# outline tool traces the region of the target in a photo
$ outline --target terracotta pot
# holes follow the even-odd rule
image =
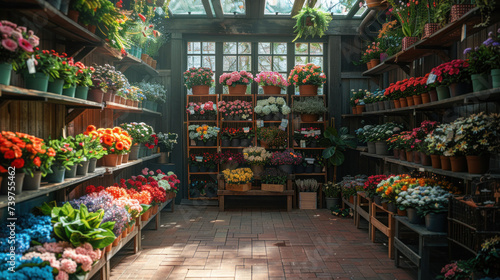
[[[97,27],[96,25],[90,25],[89,24],[88,29],[90,32],[95,34]]]
[[[139,108],[138,107],[139,105],[139,101],[133,101],[133,107]]]
[[[122,163],[128,163],[129,159],[129,153],[125,153],[127,154],[123,154],[122,157]]]
[[[317,95],[318,87],[317,85],[300,85],[299,88],[299,92],[301,96],[313,96]]]
[[[375,67],[380,63],[380,59],[371,59],[370,62],[372,66],[372,68]]]
[[[430,102],[430,96],[428,92],[426,93],[421,94],[422,104],[426,104]]]
[[[363,110],[364,112],[365,106],[366,105],[358,105],[357,104],[356,109],[357,114],[362,114]]]
[[[388,203],[386,202],[382,202],[382,206],[384,210],[388,210]]]
[[[148,55],[144,53],[142,54],[141,55],[141,61],[142,59],[145,63],[147,60]]]
[[[103,101],[108,102],[115,102],[115,95],[113,91],[113,90],[108,89],[104,94]]]
[[[401,108],[401,104],[399,99],[395,100],[393,100],[395,108]]]
[[[451,158],[450,156],[451,170],[453,172],[466,172],[467,170],[467,162],[465,157],[463,156],[452,156]]]
[[[441,165],[441,169],[444,170],[451,170],[451,167],[450,158],[446,156],[441,155],[440,157]]]
[[[127,229],[126,228],[122,230],[121,238],[126,238],[127,234]]]
[[[420,152],[416,151],[414,151],[413,154],[413,162],[417,164],[420,164],[421,162],[420,156]]]
[[[414,95],[413,98],[414,105],[418,105],[422,104],[422,96],[420,95]]]
[[[430,102],[433,102],[438,101],[437,92],[435,89],[433,89],[429,91]]]
[[[430,155],[431,159],[431,163],[433,168],[437,169],[441,169],[441,163],[440,156],[438,155]]]
[[[111,251],[113,246],[112,245],[111,243],[109,246],[108,244],[108,246],[104,248],[105,252],[110,252]]]
[[[351,107],[352,111],[352,114],[357,114],[357,112],[356,107]]]
[[[489,168],[490,157],[489,153],[488,155],[478,156],[466,156],[468,169],[468,172],[472,174],[483,174],[487,172]]]
[[[133,101],[130,99],[126,99],[126,105],[132,107],[133,105]]]
[[[116,154],[110,154],[103,156],[103,164],[104,166],[115,167],[118,165],[118,155]]]
[[[397,209],[397,215],[400,216],[407,216],[407,214],[406,210],[403,210]]]
[[[315,114],[303,114],[299,115],[301,116],[301,121],[304,122],[314,122],[318,121],[319,116]]]
[[[409,107],[408,106],[408,104],[406,98],[403,97],[398,100],[400,100],[401,108]]]
[[[103,98],[104,92],[100,89],[93,89],[89,91],[87,98],[87,100],[96,102],[97,103],[101,103],[103,102]]]
[[[420,163],[424,166],[430,166],[432,165],[431,158],[430,156],[422,152],[420,152]]]
[[[413,151],[405,151],[406,153],[406,160],[409,162],[413,162]]]
[[[307,18],[306,16],[306,26],[313,26],[314,22],[313,24],[312,17],[308,16]]]
[[[262,86],[262,87],[264,94],[276,95],[281,93],[281,88],[277,86]]]
[[[408,107],[410,106],[414,106],[413,96],[408,96],[410,97],[406,97]]]
[[[68,18],[69,18],[75,22],[78,22],[79,14],[79,12],[75,10],[69,10],[68,13]]]
[[[117,165],[121,165],[123,162],[123,155],[121,154],[120,153],[117,157]]]
[[[112,244],[114,248],[115,247],[118,246],[121,240],[121,235],[117,237],[116,237]]]
[[[210,87],[207,85],[197,85],[192,87],[192,91],[193,95],[208,95]]]
[[[235,86],[228,86],[228,90],[230,95],[241,95],[245,94],[247,89],[247,85],[243,85],[239,84]]]
[[[349,196],[349,201],[348,199],[349,203],[354,204],[354,196]]]
[[[387,7],[387,3],[386,1],[378,0],[367,0],[366,3],[368,8],[374,10],[385,10]]]
[[[404,150],[399,150],[399,159],[402,161],[406,161],[406,151]]]
[[[400,150],[398,149],[393,149],[393,157],[396,159],[400,158],[399,157]]]
[[[372,64],[373,63],[370,62],[366,63],[367,69],[368,70],[370,70],[372,68]]]

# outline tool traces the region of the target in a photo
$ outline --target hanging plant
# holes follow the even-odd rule
[[[309,36],[313,37],[316,36],[322,37],[327,29],[329,24],[332,19],[329,14],[318,9],[306,6],[296,15],[292,18],[296,19],[296,23],[294,27],[294,31],[297,35],[293,42],[300,38],[306,38]]]

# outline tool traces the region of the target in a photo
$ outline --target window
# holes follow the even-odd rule
[[[201,0],[185,0],[181,1],[172,1],[172,2],[169,7],[170,11],[174,14],[185,14],[202,15],[206,15],[206,13],[205,9]]]
[[[241,14],[245,15],[245,0],[221,0],[222,9],[225,15],[226,14],[232,14],[236,15]],[[254,0],[249,0],[252,1],[256,1]]]
[[[284,78],[287,78],[288,71],[287,62],[287,43],[281,42],[275,42],[271,43],[258,43],[258,67],[257,72],[266,71],[273,71],[278,72],[283,75]],[[263,93],[261,87],[259,87],[259,93]]]
[[[252,56],[252,46],[250,42],[223,42],[223,72],[228,72],[239,71],[244,70],[250,72],[252,71],[252,62],[251,64]],[[247,93],[251,93],[251,84],[247,89]],[[227,87],[223,87],[224,93],[227,91]]]
[[[215,50],[215,42],[187,42],[187,68],[196,67],[209,67],[215,72],[216,67]],[[215,93],[215,90],[212,86],[210,89],[210,93]]]
[[[303,65],[308,63],[312,63],[321,67],[322,70],[325,71],[323,52],[323,43],[295,43],[295,61],[296,65],[302,64]],[[318,89],[318,94],[323,94],[323,87]]]
[[[292,9],[294,4],[294,0],[266,0],[264,15],[273,15],[277,13],[280,14],[291,14]]]

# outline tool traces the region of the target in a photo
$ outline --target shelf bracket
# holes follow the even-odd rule
[[[442,50],[432,50],[431,52],[435,54],[444,62],[450,61],[450,58],[448,54]]]
[[[85,108],[74,108],[76,109],[72,109],[66,116],[65,123],[68,124],[71,122],[80,115],[87,109]]]
[[[397,63],[397,64],[401,70],[403,70],[407,75],[411,75],[411,69],[409,65],[407,64]]]
[[[94,46],[83,46],[71,55],[74,59],[76,61],[80,61],[82,60],[95,50],[98,47]]]
[[[10,100],[2,100],[0,103],[0,111],[3,111],[5,107],[9,105],[12,101]]]
[[[114,110],[113,115],[113,119],[116,120],[121,117],[124,113],[125,112],[116,112],[116,110]]]

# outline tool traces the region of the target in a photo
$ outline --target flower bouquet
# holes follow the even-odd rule
[[[280,73],[276,72],[270,72],[264,71],[257,74],[257,75],[254,79],[254,81],[258,83],[262,88],[264,92],[264,94],[281,94],[281,90],[286,88],[289,84],[287,81]]]
[[[226,186],[225,185],[226,190],[239,191],[247,191],[251,189],[251,183],[253,180],[253,172],[248,168],[241,168],[232,170],[228,169],[224,170],[221,172],[223,173]]]
[[[210,68],[206,67],[201,67],[197,68],[193,67],[183,73],[184,83],[187,89],[192,89],[192,93],[195,95],[209,95],[209,88],[213,86],[214,80],[213,78],[214,74]]]
[[[280,121],[288,115],[291,111],[290,107],[286,103],[285,99],[282,97],[270,97],[266,99],[261,99],[257,101],[256,107],[254,108],[254,112],[261,118],[265,121],[272,121],[270,120]]]
[[[165,153],[164,155],[160,157],[159,162],[160,163],[168,163],[170,154],[173,150],[175,144],[177,144],[178,134],[169,132],[165,133],[160,132],[157,134],[158,140],[158,145],[160,149],[160,153]],[[165,158],[162,157],[164,156]]]
[[[326,81],[326,75],[322,71],[320,66],[315,65],[311,63],[304,65],[297,65],[292,69],[288,78],[288,83],[295,86],[299,86],[300,95],[304,95],[308,96],[317,95],[318,87],[322,86]]]
[[[189,120],[216,120],[216,116],[217,112],[216,109],[216,105],[211,101],[204,103],[200,102],[194,103],[196,102],[189,102],[187,106],[186,107],[186,111],[189,117]]]
[[[314,148],[318,147],[318,146],[320,142],[323,138],[323,136],[320,128],[314,127],[308,127],[306,128],[304,127],[294,131],[294,136],[293,134],[294,142],[294,146],[297,147],[303,147],[301,148],[309,147]]]
[[[220,129],[218,127],[205,125],[189,125],[188,128],[189,134],[189,138],[192,140],[196,141],[196,146],[216,146],[216,142],[218,134]]]
[[[225,86],[228,86],[229,94],[237,95],[241,95],[246,94],[247,89],[247,85],[251,83],[253,79],[253,75],[249,72],[242,70],[238,72],[236,71],[229,73],[223,73],[219,78],[219,83]]]
[[[218,102],[219,111],[221,114],[223,120],[228,121],[234,120],[235,121],[245,120],[252,121],[252,106],[251,102],[239,100],[229,101],[225,101],[223,100]]]
[[[352,204],[354,204],[354,197],[357,195],[357,191],[362,191],[365,183],[367,179],[366,175],[357,175],[353,177],[351,176],[345,176],[339,184],[340,184],[342,191],[342,197],[347,200]]]

